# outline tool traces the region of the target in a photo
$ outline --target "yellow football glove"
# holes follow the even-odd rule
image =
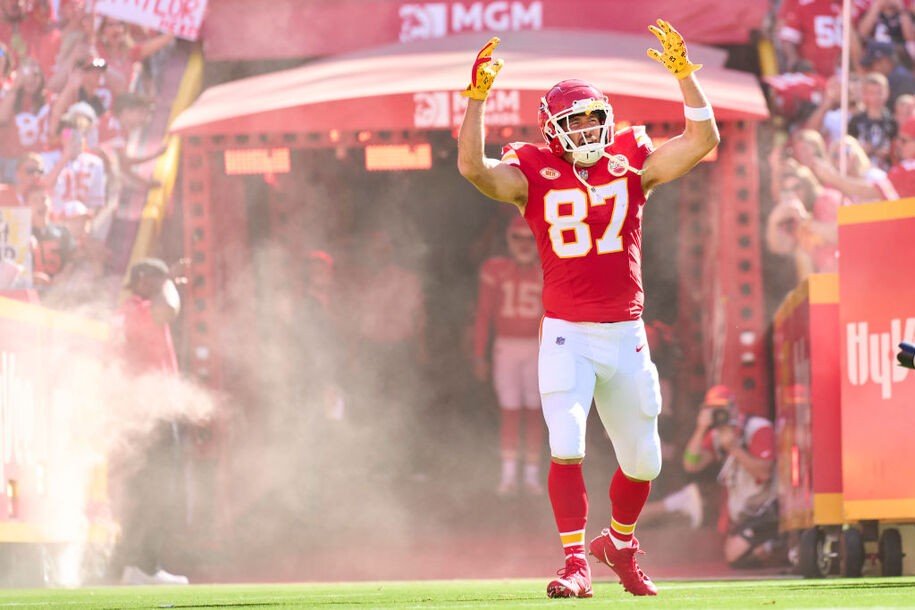
[[[647,50],[648,56],[659,62],[673,75],[679,80],[685,79],[693,72],[701,68],[703,64],[692,64],[688,58],[686,46],[680,33],[664,20],[657,19],[658,28],[650,24],[648,28],[659,40],[663,49],[663,53],[651,48]]]
[[[491,56],[493,51],[500,41],[499,37],[492,37],[478,54],[472,69],[471,82],[461,94],[466,97],[477,100],[485,100],[497,74],[503,65],[503,59],[493,61]]]

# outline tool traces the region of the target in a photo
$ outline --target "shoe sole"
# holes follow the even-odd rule
[[[567,587],[558,583],[555,585],[548,586],[547,592],[548,598],[589,598],[593,596],[593,590],[590,588],[577,594]]]

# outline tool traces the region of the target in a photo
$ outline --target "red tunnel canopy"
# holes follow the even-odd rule
[[[491,34],[475,33],[439,39],[392,45],[324,59],[300,67],[212,87],[173,122],[172,131],[183,134],[229,134],[285,132],[324,132],[330,130],[408,130],[451,129],[460,123],[465,101],[459,94],[468,81],[473,58]],[[494,56],[506,60],[487,105],[487,122],[489,126],[535,124],[540,97],[558,80],[578,77],[592,82],[609,96],[618,121],[645,123],[683,120],[682,99],[676,81],[659,65],[645,55],[646,48],[659,46],[652,35],[553,30],[504,34]],[[689,44],[691,60],[705,64],[698,74],[719,120],[760,120],[769,117],[765,99],[754,75],[724,68],[725,53],[715,48]]]

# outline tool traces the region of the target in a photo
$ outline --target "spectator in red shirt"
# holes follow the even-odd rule
[[[509,257],[498,256],[487,259],[481,267],[474,337],[474,368],[478,380],[485,381],[491,375],[500,411],[501,481],[498,487],[498,495],[514,495],[518,488],[519,438],[523,427],[525,440],[523,485],[526,492],[532,495],[542,495],[543,487],[540,481],[540,463],[544,437],[537,375],[539,342],[538,331],[542,314],[542,280],[534,235],[520,215],[516,215],[508,226],[507,235]]]
[[[142,61],[168,46],[175,38],[174,34],[166,33],[158,34],[138,43],[130,36],[126,24],[118,20],[105,17],[101,20],[97,32],[96,43],[100,56],[108,62],[112,70],[121,76],[132,91],[134,83],[139,75]]]
[[[121,571],[121,583],[129,585],[168,584],[188,584],[187,577],[169,573],[163,567],[166,549],[175,541],[175,530],[181,522],[182,486],[180,431],[175,421],[161,421],[140,465],[114,478],[115,505],[122,533],[114,554],[112,568]],[[160,375],[166,378],[180,374],[169,325],[180,313],[180,296],[172,278],[176,272],[159,259],[143,259],[130,268],[128,287],[131,293],[120,309],[120,326],[123,330],[123,360],[130,375]],[[124,465],[114,460],[115,473]]]
[[[840,58],[843,40],[841,22],[842,0],[783,0],[778,12],[776,34],[782,56],[784,72],[795,72],[799,60],[805,60],[810,63],[818,74],[828,78],[835,74]],[[853,36],[853,43],[857,44],[857,38]]]
[[[0,101],[0,134],[4,156],[15,157],[25,152],[47,152],[49,140],[50,98],[45,88],[45,77],[39,64],[34,59],[27,59],[22,61],[12,77],[11,89]]]
[[[0,39],[9,44],[13,56],[21,63],[28,58],[33,58],[38,61],[44,74],[50,74],[53,70],[55,58],[60,45],[60,33],[51,21],[51,8],[48,0],[36,0],[27,3],[20,0],[3,0],[0,4]]]
[[[159,259],[148,259],[137,262],[131,267],[128,288],[131,294],[122,307],[125,341],[124,359],[130,370],[136,374],[155,372],[178,374],[178,367],[169,324],[176,319],[180,311],[180,296],[167,265]]]

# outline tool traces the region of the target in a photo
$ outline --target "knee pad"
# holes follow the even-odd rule
[[[655,440],[643,439],[637,442],[635,459],[633,463],[628,463],[624,465],[621,460],[620,466],[626,476],[638,480],[649,481],[653,480],[659,476],[662,464],[661,452],[659,439],[655,436]]]
[[[570,408],[559,410],[544,408],[545,419],[548,429],[549,444],[552,457],[567,459],[576,459],[585,457],[585,446],[587,410],[577,403]],[[544,397],[544,407],[550,402],[550,397]]]

